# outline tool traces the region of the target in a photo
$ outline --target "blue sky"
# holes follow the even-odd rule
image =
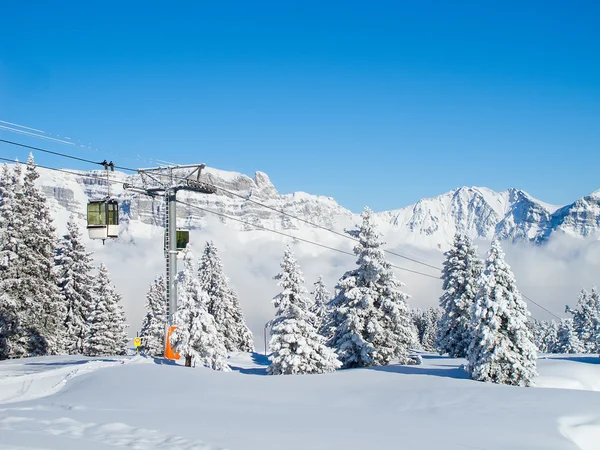
[[[304,191],[334,197],[343,205],[357,212],[366,204],[377,210],[394,209],[463,185],[487,186],[497,191],[516,186],[545,201],[561,205],[600,188],[600,7],[598,2],[535,1],[437,2],[423,0],[387,2],[264,2],[59,2],[7,2],[2,6],[3,23],[0,34],[0,119],[71,137],[100,150],[95,151],[23,137],[0,129],[0,137],[100,160],[106,158],[126,166],[149,166],[153,158],[180,163],[205,162],[211,166],[252,175],[256,170],[267,172],[280,192]],[[82,169],[90,166],[40,155],[38,162]],[[26,157],[26,152],[0,143],[0,157]]]

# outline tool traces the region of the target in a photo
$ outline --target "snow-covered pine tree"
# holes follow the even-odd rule
[[[531,332],[533,333],[534,338],[534,342],[539,353],[547,353],[547,349],[544,344],[544,338],[548,325],[547,321],[530,318],[530,320],[533,324],[529,327]]]
[[[15,179],[7,164],[4,163],[0,177],[0,360],[8,358],[14,351],[14,341],[15,333],[18,323],[18,310],[16,301],[11,294],[17,282],[15,269],[17,236],[20,232],[20,221],[22,217],[15,215]]]
[[[237,294],[229,285],[229,281],[224,272],[221,260],[216,247],[212,241],[206,243],[203,254],[200,260],[198,275],[201,289],[207,293],[209,297],[207,307],[208,311],[214,318],[218,331],[222,336],[224,345],[228,351],[237,351],[250,352],[254,351],[254,346],[252,334],[245,321],[239,302]]]
[[[126,329],[130,326],[126,322],[126,318],[122,302],[122,295],[116,291],[115,293],[114,301],[112,305],[111,318],[111,323],[114,323],[115,340],[114,344],[115,346],[114,350],[116,355],[127,355],[127,346],[129,339]]]
[[[66,307],[64,347],[66,353],[71,354],[83,353],[83,342],[87,333],[87,321],[90,315],[92,306],[92,294],[95,286],[93,273],[94,268],[90,252],[87,252],[82,241],[82,237],[74,217],[70,217],[67,226],[67,232],[59,243],[55,260],[55,271],[57,275],[60,292]]]
[[[425,312],[420,307],[415,309],[411,309],[411,319],[414,329],[415,335],[419,344],[419,348],[422,350],[426,350],[423,344],[423,339],[428,331],[427,330],[428,323],[425,316]]]
[[[576,309],[571,309],[568,305],[565,310],[573,315],[573,320],[574,328],[579,338],[585,349],[585,353],[593,353],[600,352],[600,300],[599,295],[595,287],[588,293],[584,288],[580,293],[578,300]]]
[[[56,244],[55,232],[45,198],[34,183],[39,177],[31,154],[23,177],[21,164],[16,164],[10,180],[6,182],[7,205],[11,203],[11,212],[5,209],[1,213],[4,229],[2,235],[1,263],[2,268],[0,278],[3,303],[8,306],[7,311],[9,325],[6,329],[6,338],[1,339],[4,350],[8,350],[8,356],[17,357],[41,355],[49,353],[54,354],[62,352],[63,325],[65,310],[57,285],[57,281],[54,272],[54,259]],[[3,169],[3,178],[8,179],[9,170]]]
[[[126,327],[124,312],[121,306],[121,295],[116,290],[110,279],[110,275],[105,265],[101,263],[94,281],[94,287],[92,299],[92,307],[88,321],[87,333],[83,349],[84,354],[90,356],[101,356],[122,355],[126,353],[127,335],[125,331]]]
[[[476,296],[471,315],[472,321],[473,337],[469,348],[467,370],[473,380],[530,387],[536,374],[536,351],[532,336],[526,324],[529,314],[526,304],[522,299],[509,266],[504,260],[504,254],[498,241],[494,240],[485,263],[485,268],[477,282],[480,288]]]
[[[147,293],[146,314],[143,320],[140,335],[142,343],[142,351],[147,354],[154,356],[162,356],[164,353],[166,322],[167,323],[166,307],[167,303],[166,294],[166,287],[164,277],[161,275],[156,278],[151,285]]]
[[[210,299],[207,293],[202,289],[194,267],[194,255],[189,247],[183,251],[184,268],[178,273],[178,305],[177,310],[173,316],[173,324],[177,327],[171,334],[171,344],[176,352],[180,353],[185,359],[185,363],[187,367],[195,366],[196,362],[216,370],[231,371],[226,362],[227,356],[227,351],[222,341],[222,336],[218,331],[213,316],[208,312],[207,307]]]
[[[566,354],[571,353],[580,353],[584,352],[584,347],[578,337],[574,329],[572,318],[563,318],[560,322],[558,330],[557,341],[554,350],[555,353],[562,353]]]
[[[539,345],[539,338],[541,326],[541,322],[537,319],[531,316],[530,316],[527,322],[527,325],[530,332],[534,339],[533,341],[536,346],[536,348],[540,353],[541,351]]]
[[[411,319],[414,329],[415,335],[418,341],[421,345],[420,348],[423,349],[422,344],[422,339],[425,329],[424,312],[421,308],[416,308],[411,310]]]
[[[315,328],[319,331],[327,319],[328,313],[328,304],[332,298],[326,287],[322,276],[319,276],[318,280],[314,284],[315,288],[311,293],[314,297],[314,301],[309,309],[315,315]]]
[[[336,286],[337,294],[329,305],[331,312],[330,319],[325,328],[334,331],[329,343],[336,351],[345,368],[389,364],[392,359],[396,358],[402,363],[408,362],[408,355],[410,347],[417,344],[407,302],[408,296],[399,289],[404,285],[396,279],[390,265],[386,260],[380,236],[372,222],[372,212],[367,207],[362,214],[362,223],[359,228],[347,232],[359,241],[354,248],[358,267],[345,273]]]
[[[440,299],[440,305],[443,310],[443,314],[439,324],[438,333],[436,337],[436,346],[440,354],[448,354],[452,357],[465,357],[471,340],[470,317],[471,310],[477,291],[476,283],[482,269],[482,264],[477,255],[476,248],[466,235],[457,233],[454,238],[453,247],[445,253],[446,258],[443,264],[442,274],[444,291]]]
[[[440,308],[434,307],[430,307],[423,312],[423,332],[419,340],[424,351],[435,351],[436,347],[435,345],[438,327],[442,316],[442,312]]]
[[[275,278],[283,291],[272,300],[276,310],[276,317],[271,323],[271,339],[269,345],[272,353],[269,358],[271,362],[267,370],[270,375],[295,374],[308,374],[332,372],[341,365],[334,351],[326,346],[324,338],[318,333],[314,325],[315,317],[309,310],[311,302],[307,296],[308,292],[303,285],[304,281],[298,264],[290,248],[287,246],[281,266],[282,270]]]
[[[35,183],[39,176],[31,153],[27,162],[24,178],[22,200],[26,215],[24,222],[24,246],[28,251],[24,253],[23,261],[28,272],[23,272],[29,276],[30,283],[28,287],[31,302],[39,308],[39,314],[32,315],[30,310],[27,315],[32,321],[30,327],[38,330],[47,343],[46,353],[55,354],[63,352],[64,324],[66,312],[65,304],[59,291],[57,279],[54,269],[54,260],[57,244],[57,237],[50,211],[46,202],[46,198]]]
[[[550,322],[546,321],[541,322],[540,332],[537,344],[539,351],[543,353],[555,353],[555,349],[557,345],[557,341],[558,325],[555,320],[551,320]]]

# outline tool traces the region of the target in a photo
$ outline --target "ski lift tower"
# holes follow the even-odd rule
[[[172,325],[173,315],[177,308],[177,286],[176,282],[177,270],[177,253],[178,255],[176,236],[177,224],[176,208],[178,191],[187,191],[205,194],[216,194],[216,187],[200,181],[200,175],[206,164],[196,164],[194,165],[185,165],[163,166],[152,168],[138,169],[144,188],[140,190],[129,185],[123,186],[127,189],[138,191],[151,196],[164,195],[166,208],[164,228],[166,271],[167,317],[168,328]]]

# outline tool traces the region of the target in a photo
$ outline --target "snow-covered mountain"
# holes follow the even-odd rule
[[[461,187],[433,198],[422,199],[415,204],[396,210],[377,213],[376,217],[387,242],[392,245],[408,244],[427,249],[436,248],[443,250],[449,246],[456,231],[466,232],[474,239],[491,240],[495,235],[504,240],[517,241],[524,240],[541,243],[554,233],[566,233],[577,236],[589,236],[600,230],[600,190],[565,206],[555,206],[544,203],[517,189],[498,192],[478,187]],[[290,230],[312,228],[310,224],[281,215],[277,210],[281,210],[310,222],[339,231],[358,222],[358,216],[341,206],[332,198],[298,192],[291,194],[279,194],[266,173],[258,172],[252,177],[238,173],[206,168],[202,176],[204,181],[211,183],[235,194],[220,191],[212,195],[181,192],[177,198],[193,206],[178,205],[178,225],[202,229],[211,213],[194,208],[199,207],[238,219],[237,221],[220,216],[222,222],[235,230],[246,231],[258,226],[281,230]],[[106,180],[102,171],[86,172],[86,177],[41,169],[40,185],[51,200],[55,214],[64,217],[73,212],[83,219],[88,198],[103,197],[107,192]],[[111,183],[111,193],[119,198],[123,231],[133,239],[142,227],[131,227],[132,223],[158,227],[162,226],[164,205],[161,198],[152,198],[124,190],[120,184]],[[110,174],[112,179],[138,186],[143,184],[139,176],[115,172]],[[269,205],[271,210],[253,202]]]

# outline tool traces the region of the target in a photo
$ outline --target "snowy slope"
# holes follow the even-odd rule
[[[566,389],[555,383],[554,389],[500,386],[470,381],[459,365],[465,361],[426,355],[422,366],[395,366],[347,370],[323,375],[293,376],[265,376],[265,357],[257,354],[236,354],[229,360],[234,372],[224,373],[202,368],[190,369],[142,357],[96,360],[80,357],[49,357],[0,362],[0,399],[23,395],[21,402],[0,402],[0,448],[66,449],[89,450],[113,448],[162,449],[213,449],[220,448],[252,450],[358,449],[463,450],[597,450],[600,437],[600,392]],[[600,379],[600,358],[558,356],[552,359],[539,361],[540,381],[551,379],[587,379],[593,374]],[[60,389],[48,386],[50,377]]]

